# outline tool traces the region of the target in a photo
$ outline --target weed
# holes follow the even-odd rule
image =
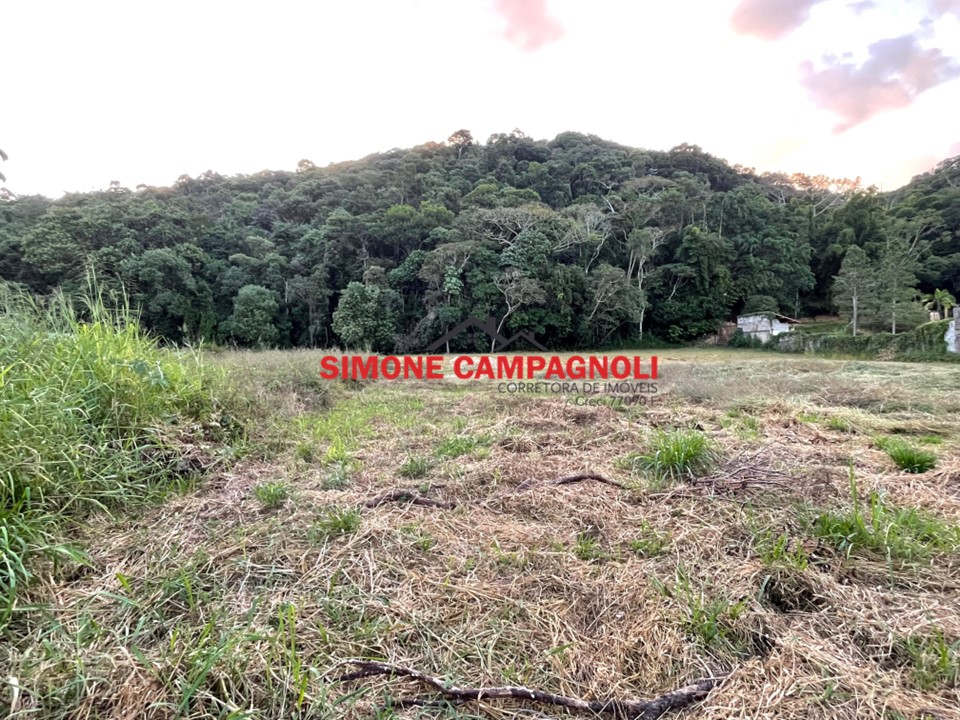
[[[591,562],[605,558],[606,554],[602,549],[600,539],[596,534],[587,531],[583,531],[577,534],[576,542],[573,547],[573,554],[579,559],[585,562]]]
[[[81,557],[79,551],[59,539],[68,525],[92,511],[103,511],[156,498],[158,488],[189,487],[201,464],[189,449],[189,427],[203,423],[210,434],[225,440],[233,438],[217,421],[209,385],[213,376],[197,353],[165,351],[143,333],[129,308],[121,302],[118,310],[108,309],[104,296],[93,290],[79,311],[61,294],[45,302],[11,292],[0,282],[0,539],[0,617],[13,600],[13,592],[28,581],[34,556],[44,556],[56,563]]]
[[[826,422],[826,427],[831,430],[844,433],[852,433],[854,430],[850,421],[843,417],[839,416],[830,416]]]
[[[307,463],[313,463],[316,458],[315,446],[311,443],[299,443],[295,451],[295,456],[297,459]]]
[[[321,488],[324,490],[332,490],[341,489],[349,485],[352,480],[352,464],[349,462],[341,462],[333,465],[324,476],[321,482]]]
[[[708,471],[717,462],[717,453],[709,439],[701,432],[694,430],[678,429],[670,431],[657,431],[653,437],[650,451],[628,457],[635,471],[642,471],[649,476],[655,487],[662,487],[670,483],[685,479],[691,479]]]
[[[934,452],[915,447],[898,438],[877,438],[873,441],[875,446],[887,453],[900,469],[910,473],[923,473],[935,467],[937,463],[937,457]]]
[[[867,499],[866,507],[860,498],[852,470],[850,479],[852,506],[850,510],[839,512],[828,512],[820,514],[813,523],[814,533],[848,555],[858,550],[872,551],[891,559],[912,560],[925,558],[933,551],[950,551],[960,548],[960,526],[951,526],[914,508],[899,508],[888,506],[878,492],[872,491]]]
[[[257,498],[265,509],[276,509],[289,499],[290,495],[290,488],[284,481],[269,481],[257,485],[254,489],[254,493]]]
[[[418,526],[414,525],[406,525],[401,527],[401,533],[410,544],[422,552],[427,552],[433,548],[436,544],[435,538]]]
[[[440,457],[444,457],[455,458],[472,452],[474,449],[489,443],[489,439],[483,436],[477,437],[466,435],[456,435],[445,439],[436,447],[435,454]]]
[[[721,656],[742,656],[747,646],[746,636],[734,625],[746,610],[746,600],[735,602],[721,596],[708,596],[703,589],[694,590],[691,586],[689,579],[681,567],[678,571],[673,589],[661,586],[662,591],[680,602],[684,613],[683,626],[688,635],[704,649],[715,652]]]
[[[949,643],[945,637],[943,631],[939,630],[927,635],[916,634],[903,638],[897,638],[893,645],[891,654],[895,663],[909,668],[911,683],[920,690],[932,690],[940,688],[960,688],[960,640]]]
[[[433,466],[433,461],[429,458],[422,456],[412,456],[407,458],[398,470],[398,474],[404,477],[413,479],[423,477],[427,475]]]
[[[312,523],[309,535],[313,541],[324,542],[341,535],[352,534],[359,529],[361,522],[360,512],[354,508],[344,508],[334,507],[328,509]]]
[[[656,531],[645,520],[641,526],[641,534],[637,537],[629,541],[629,549],[636,555],[641,558],[650,558],[662,555],[665,551],[669,543],[669,539],[666,534]]]
[[[754,551],[766,566],[784,566],[802,570],[808,566],[809,558],[806,552],[800,544],[791,541],[790,537],[787,533],[775,534],[767,532],[754,537]]]

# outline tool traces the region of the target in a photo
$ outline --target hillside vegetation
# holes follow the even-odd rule
[[[350,346],[402,352],[420,350],[468,316],[493,317],[506,332],[530,331],[548,347],[560,349],[637,342],[644,332],[678,342],[711,332],[740,310],[776,310],[793,316],[822,313],[836,306],[848,317],[856,304],[859,327],[899,331],[929,319],[917,300],[923,293],[930,309],[944,311],[960,287],[960,163],[955,157],[894,193],[883,194],[852,181],[799,175],[757,174],[686,144],[665,152],[634,149],[580,133],[564,133],[549,141],[535,141],[518,131],[493,136],[483,145],[461,130],[447,140],[321,168],[303,160],[295,172],[265,172],[250,176],[183,176],[170,188],[113,186],[105,192],[68,195],[56,201],[5,194],[0,202],[0,279],[40,294],[77,291],[91,266],[108,287],[124,287],[141,310],[143,327],[172,342],[203,340],[251,346]]]

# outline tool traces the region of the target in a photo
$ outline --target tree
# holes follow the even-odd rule
[[[8,155],[0,148],[0,160],[4,161],[8,161]],[[6,178],[4,174],[0,171],[0,182],[5,182]]]
[[[469,130],[461,129],[451,134],[448,139],[448,143],[457,149],[457,161],[461,159],[465,150],[474,144],[473,137]]]
[[[883,311],[889,321],[890,333],[897,334],[899,319],[901,327],[909,309],[917,294],[915,287],[917,282],[916,271],[918,267],[916,248],[916,241],[892,231],[880,253],[878,268],[878,278],[880,282],[880,300]]]
[[[336,309],[333,314],[333,330],[348,348],[359,348],[368,351],[391,350],[394,343],[396,310],[398,297],[394,291],[384,289],[376,285],[368,285],[358,282],[351,282],[342,293]]]
[[[846,252],[839,273],[835,278],[833,289],[833,301],[843,309],[850,308],[852,335],[857,336],[863,308],[872,305],[876,302],[878,287],[877,271],[861,247],[853,245]]]
[[[932,293],[924,296],[924,307],[928,310],[935,311],[940,319],[945,317],[956,304],[956,299],[950,292],[944,289],[937,289]]]
[[[234,300],[234,311],[224,325],[228,334],[242,344],[255,347],[269,346],[277,343],[279,332],[274,322],[279,305],[275,293],[260,285],[246,285],[239,290]]]
[[[543,289],[537,281],[529,277],[524,271],[517,268],[513,267],[507,269],[496,278],[495,285],[503,296],[506,309],[500,320],[497,329],[497,334],[501,333],[508,318],[523,306],[545,302],[545,294]],[[491,348],[490,352],[494,352],[496,347],[496,339],[491,341]]]

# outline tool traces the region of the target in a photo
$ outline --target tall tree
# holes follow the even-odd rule
[[[878,280],[876,268],[862,248],[855,245],[847,249],[839,273],[835,278],[833,286],[833,301],[844,313],[849,309],[852,333],[855,337],[858,333],[864,307],[874,307],[878,296]]]

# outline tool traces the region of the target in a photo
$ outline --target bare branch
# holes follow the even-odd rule
[[[558,706],[586,713],[610,715],[620,720],[654,720],[669,711],[679,709],[705,698],[724,678],[720,677],[707,678],[650,700],[621,700],[617,699],[587,700],[520,686],[499,686],[483,688],[459,687],[446,684],[442,679],[408,667],[372,661],[347,661],[347,664],[356,666],[358,670],[335,677],[332,682],[344,682],[377,676],[386,676],[392,678],[408,678],[435,691],[441,699],[456,704],[471,701],[509,699]],[[405,707],[437,704],[438,699],[415,697],[400,699],[391,704]]]

